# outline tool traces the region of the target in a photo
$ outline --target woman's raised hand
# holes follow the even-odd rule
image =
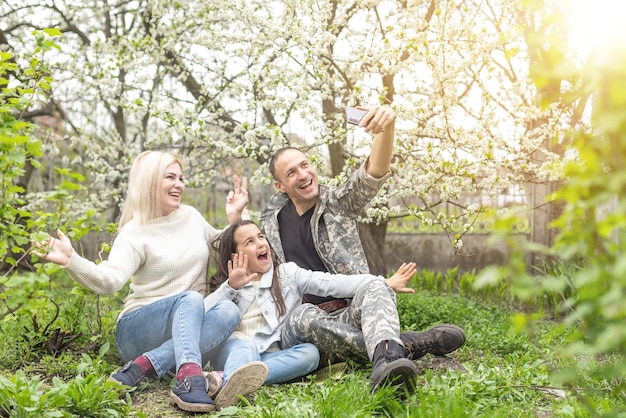
[[[66,266],[68,264],[73,252],[73,248],[69,239],[61,230],[57,229],[56,233],[58,238],[55,238],[51,236],[47,242],[41,242],[35,243],[34,252],[37,256],[44,258],[48,261],[56,263],[62,266]]]
[[[226,200],[226,212],[229,224],[231,224],[241,220],[245,213],[248,202],[247,177],[240,177],[236,175],[233,175],[233,189],[228,194]]]

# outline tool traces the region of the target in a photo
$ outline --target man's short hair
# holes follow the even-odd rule
[[[269,165],[269,169],[272,176],[275,181],[280,181],[277,177],[275,166],[275,163],[278,157],[283,153],[288,150],[294,150],[299,151],[304,153],[303,151],[298,148],[294,146],[286,146],[277,150],[273,155],[270,160]]]

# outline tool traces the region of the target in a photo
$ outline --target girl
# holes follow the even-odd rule
[[[265,384],[286,382],[309,373],[317,368],[319,361],[319,352],[313,344],[284,340],[281,334],[286,319],[292,310],[301,304],[302,297],[305,293],[342,298],[352,298],[361,286],[367,286],[372,282],[380,282],[385,286],[383,277],[366,274],[350,275],[334,275],[322,272],[315,272],[300,268],[294,263],[277,264],[276,259],[264,235],[256,224],[248,219],[230,225],[213,243],[218,255],[218,270],[211,285],[220,286],[205,299],[205,308],[208,309],[225,299],[234,301],[241,313],[242,319],[236,332],[212,355],[213,367],[217,370],[223,370],[226,379],[230,372],[247,363],[259,360],[267,365],[268,373]],[[406,283],[415,272],[415,263],[403,264],[393,278]]]

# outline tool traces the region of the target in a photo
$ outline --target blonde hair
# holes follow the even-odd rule
[[[171,153],[162,151],[145,151],[138,155],[134,160],[130,170],[127,194],[119,222],[118,227],[120,229],[133,219],[137,224],[142,225],[153,219],[161,216],[160,208],[161,204],[160,199],[160,187],[166,168],[173,163],[177,163],[182,168],[182,163],[180,159]]]

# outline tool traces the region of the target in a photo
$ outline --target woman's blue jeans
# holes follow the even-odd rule
[[[253,361],[262,361],[268,368],[268,375],[264,384],[267,385],[288,382],[299,377],[307,375],[318,368],[320,358],[318,349],[312,344],[306,343],[299,344],[289,348],[278,351],[259,353],[255,343],[251,340],[240,339],[231,337],[209,354],[211,364],[215,370],[223,370],[225,381],[239,367]]]
[[[169,371],[176,372],[183,363],[195,363],[201,367],[207,359],[206,355],[227,339],[238,325],[240,318],[239,310],[232,301],[222,300],[205,313],[203,295],[194,291],[188,291],[167,297],[125,314],[118,320],[116,328],[116,342],[118,353],[124,362],[131,361],[142,355],[146,355],[152,364],[159,378]]]

